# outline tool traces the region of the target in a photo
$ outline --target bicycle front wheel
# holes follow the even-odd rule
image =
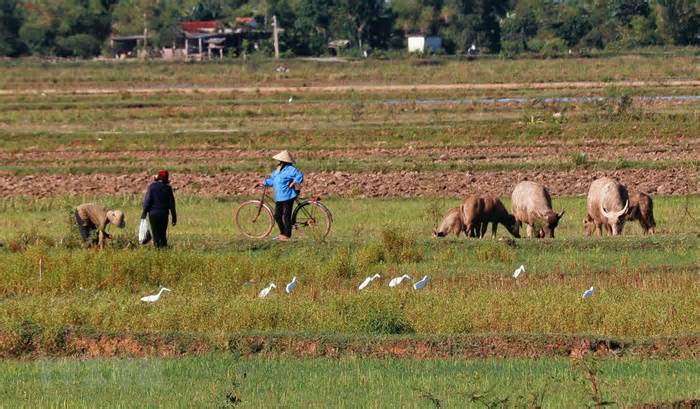
[[[274,226],[274,220],[272,211],[268,205],[257,200],[250,200],[241,204],[235,212],[235,223],[240,232],[247,237],[257,239],[261,239],[267,237],[271,232]]]
[[[295,227],[300,232],[302,236],[306,236],[318,240],[324,240],[331,230],[332,216],[330,211],[324,204],[314,201],[308,201],[299,205],[295,210],[293,214],[293,222]]]

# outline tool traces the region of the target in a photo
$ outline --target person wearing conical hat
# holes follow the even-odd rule
[[[124,213],[120,210],[108,210],[103,207],[93,203],[86,203],[78,206],[74,212],[75,219],[83,242],[88,243],[92,231],[98,230],[98,238],[97,243],[100,248],[104,247],[105,238],[112,238],[106,231],[107,225],[112,224],[120,228],[125,227]]]
[[[294,166],[295,161],[292,156],[286,149],[272,157],[280,163],[269,177],[261,182],[262,186],[273,187],[274,192],[275,208],[275,218],[281,234],[275,238],[276,240],[285,241],[290,239],[292,234],[292,212],[293,204],[298,195],[304,180],[304,175],[298,168]]]

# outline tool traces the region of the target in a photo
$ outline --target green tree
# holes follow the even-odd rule
[[[336,26],[342,31],[344,31],[354,40],[356,45],[361,49],[367,45],[368,40],[371,36],[373,26],[381,24],[381,18],[385,15],[384,4],[383,0],[338,0],[336,7],[336,21],[341,23]]]
[[[630,23],[631,19],[635,16],[648,16],[650,12],[649,0],[609,0],[608,7],[610,18],[625,25]]]
[[[669,44],[684,45],[695,45],[700,44],[700,0],[656,0],[656,13],[658,30],[662,38]]]
[[[197,5],[187,0],[172,0],[168,1],[154,0],[120,0],[113,8],[112,15],[112,27],[117,34],[128,35],[142,34],[146,25],[152,36],[151,45],[157,47],[169,44],[173,41],[174,31],[181,21],[185,20],[187,16]]]
[[[581,3],[575,2],[567,2],[569,3],[553,4],[550,10],[548,21],[544,22],[547,30],[557,37],[563,40],[567,46],[572,47],[578,44],[585,35],[589,33],[592,28],[590,13]]]
[[[521,12],[515,12],[503,20],[502,33],[502,43],[504,51],[508,54],[516,54],[526,50],[528,41],[536,35],[538,31],[538,22],[534,11],[530,9],[526,9]]]
[[[328,43],[331,38],[331,26],[333,4],[331,0],[300,0],[298,11],[293,23],[293,30],[294,48],[295,54],[304,55],[319,55],[326,51]]]
[[[19,39],[19,31],[23,21],[23,16],[21,12],[21,6],[17,0],[0,0],[0,55],[7,56],[16,56],[25,51],[25,46]]]
[[[463,52],[474,43],[480,48],[495,52],[499,52],[501,45],[501,28],[498,20],[505,16],[508,1],[502,0],[446,0],[443,13],[446,17],[448,27],[445,31],[446,38],[455,45],[457,51]]]
[[[436,34],[439,28],[441,13],[443,6],[442,0],[392,0],[390,8],[395,18],[394,18],[396,29],[405,34],[419,33],[428,34]]]
[[[22,40],[29,48],[32,53],[39,54],[55,54],[60,56],[88,57],[99,53],[100,46],[110,33],[110,26],[111,20],[109,11],[114,1],[106,0],[37,0],[31,3],[27,3],[25,21],[19,31],[19,35]]]

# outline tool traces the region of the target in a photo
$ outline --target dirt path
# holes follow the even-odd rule
[[[361,84],[330,86],[257,86],[235,87],[143,87],[109,88],[35,89],[0,89],[0,96],[49,94],[53,95],[68,94],[99,95],[128,93],[135,94],[180,93],[186,94],[197,93],[219,94],[234,93],[258,93],[262,94],[279,93],[312,93],[375,92],[401,91],[405,92],[418,91],[480,90],[508,90],[531,89],[541,90],[550,89],[596,89],[614,87],[636,88],[643,87],[700,87],[700,80],[664,80],[660,81],[579,81],[551,82],[513,83],[478,83],[440,84]]]
[[[675,195],[698,193],[697,171],[693,169],[667,169],[661,170],[623,169],[609,172],[582,170],[541,172],[537,171],[461,172],[415,172],[409,171],[382,173],[370,172],[351,173],[341,172],[310,172],[306,173],[305,195],[352,197],[463,197],[468,194],[509,195],[517,182],[523,180],[532,180],[546,185],[554,195],[578,195],[586,193],[591,181],[602,176],[616,177],[632,191],[638,190],[654,194]],[[54,175],[0,176],[0,197],[24,196],[29,197],[47,197],[68,194],[141,194],[153,176],[145,173],[115,176],[102,174],[78,175]],[[174,175],[173,185],[179,194],[197,195],[207,197],[225,197],[255,194],[254,185],[262,176],[257,173],[222,173],[214,175],[194,174]]]
[[[580,358],[590,353],[603,357],[616,358],[623,357],[669,359],[696,359],[700,353],[698,336],[652,339],[641,341],[609,339],[605,337],[562,335],[471,335],[389,338],[379,338],[368,336],[343,337],[303,335],[233,336],[223,349],[238,356],[295,357],[306,358],[358,356],[380,358],[441,359],[528,358],[561,357]],[[82,335],[70,333],[63,334],[62,342],[44,345],[41,339],[25,339],[12,334],[0,332],[0,358],[37,358],[45,356],[71,356],[85,358],[97,358],[119,356],[141,357],[148,356],[170,357],[199,355],[221,349],[221,343],[213,345],[207,340],[172,334],[166,337],[155,334],[126,335]]]

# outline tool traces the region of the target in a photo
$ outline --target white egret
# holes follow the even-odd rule
[[[155,302],[159,300],[161,296],[164,291],[173,291],[169,289],[162,286],[160,290],[157,294],[143,297],[141,299],[142,302]]]
[[[525,268],[524,265],[522,265],[516,269],[513,274],[513,278],[518,278],[521,274],[525,272]]]
[[[414,283],[413,288],[416,290],[423,289],[426,285],[429,279],[427,274],[419,281]]]
[[[259,298],[264,298],[269,294],[272,289],[276,288],[276,286],[274,283],[270,283],[269,286],[261,290],[258,295]]]
[[[292,103],[293,101],[293,96],[290,96],[288,100],[288,103]]]
[[[296,287],[297,285],[297,278],[298,277],[294,276],[291,282],[289,282],[286,286],[286,293],[290,294]]]
[[[358,290],[361,290],[368,286],[371,282],[378,278],[380,278],[380,275],[378,274],[373,275],[375,276],[370,276],[368,277],[359,285]]]
[[[411,279],[411,277],[405,274],[404,275],[391,279],[389,283],[389,287],[395,287],[401,284],[404,279]]]
[[[591,298],[594,292],[594,287],[592,286],[582,294],[582,299],[586,299]]]

